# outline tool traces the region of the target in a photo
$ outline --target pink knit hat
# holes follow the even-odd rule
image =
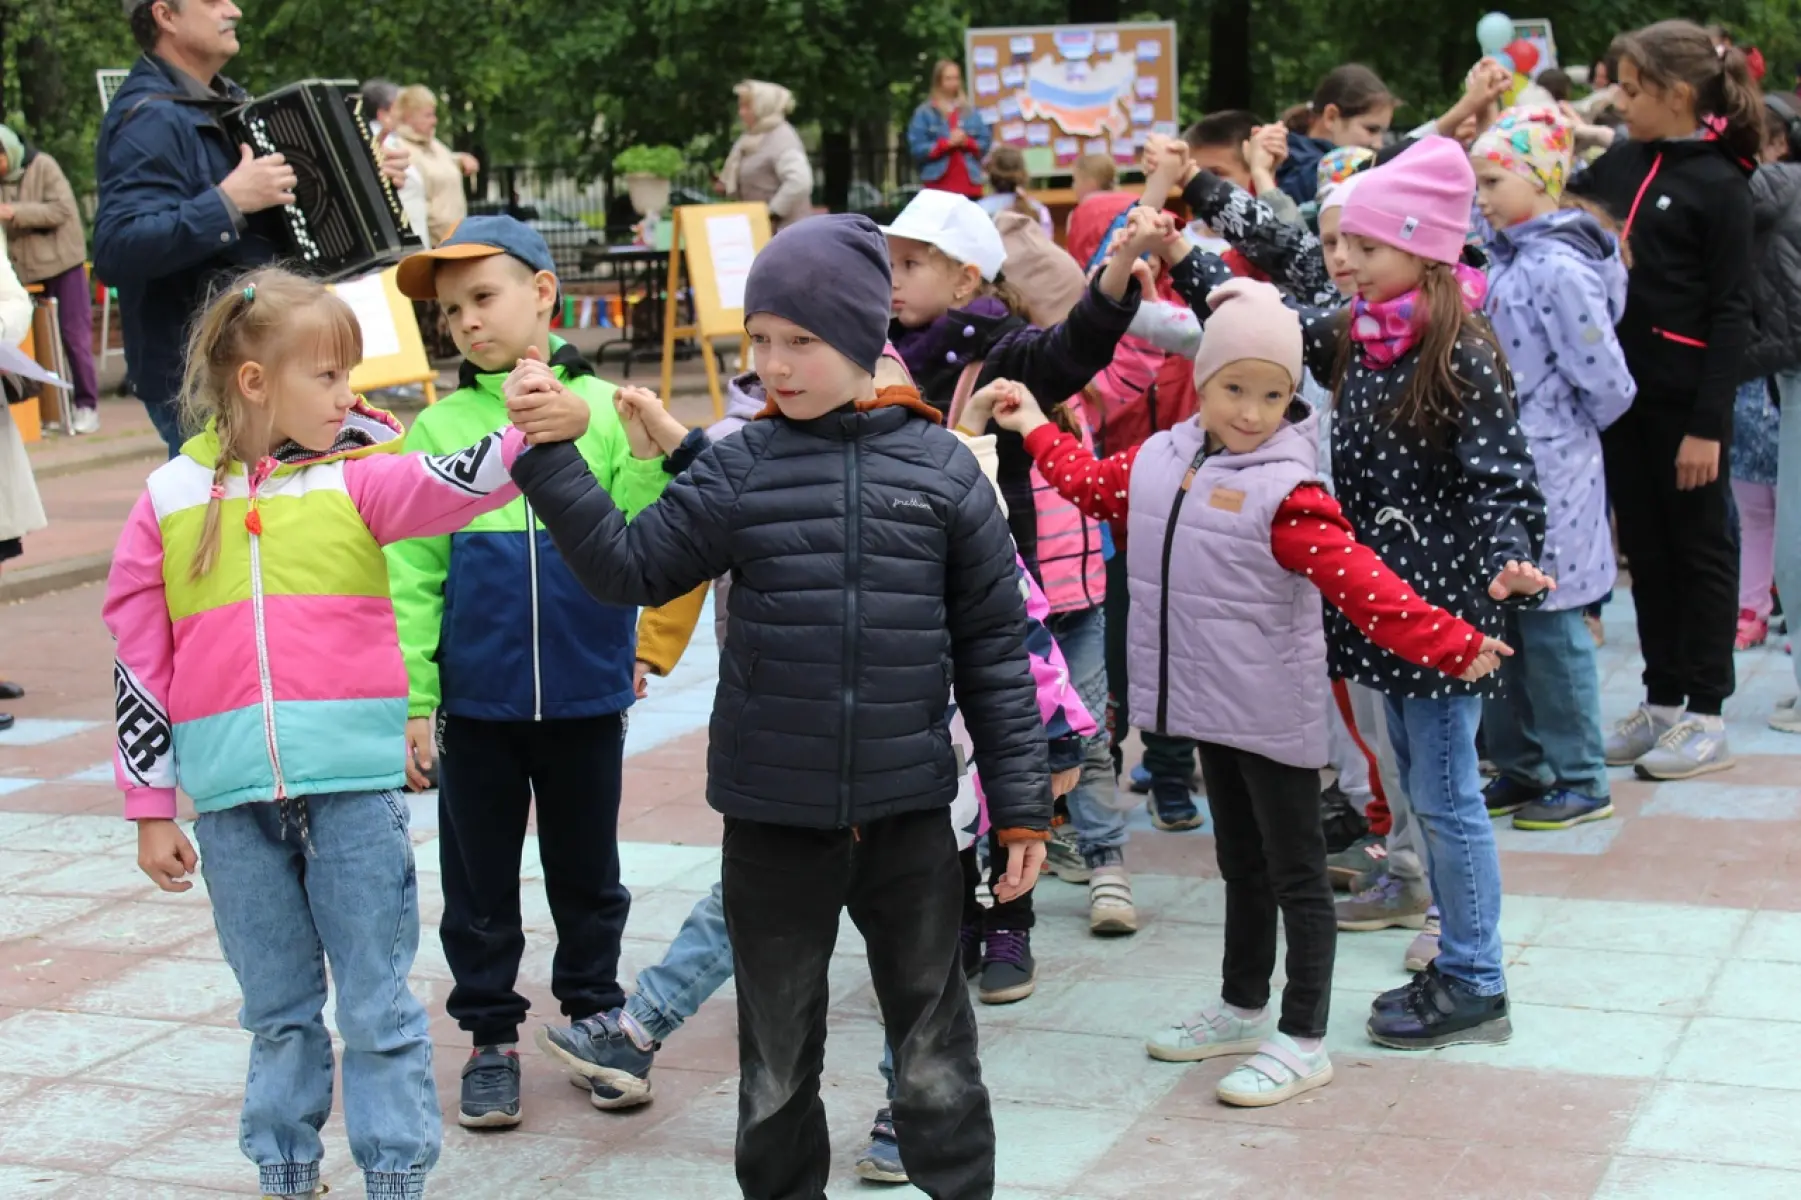
[[[1458,262],[1469,229],[1476,182],[1467,151],[1453,139],[1430,135],[1383,166],[1362,173],[1355,191],[1345,201],[1340,222],[1340,233],[1366,236],[1426,259],[1453,265]]]
[[[1298,315],[1283,303],[1280,292],[1271,284],[1247,278],[1235,278],[1212,291],[1207,299],[1211,312],[1204,324],[1202,343],[1194,361],[1194,378],[1197,389],[1230,363],[1250,359],[1266,361],[1286,369],[1294,386],[1299,387],[1303,368],[1303,340]]]

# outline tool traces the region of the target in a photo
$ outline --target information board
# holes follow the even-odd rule
[[[761,202],[745,204],[692,205],[676,208],[666,296],[661,398],[667,404],[672,387],[676,342],[688,338],[699,340],[716,415],[723,416],[724,399],[711,340],[722,337],[736,337],[743,343],[743,309],[745,282],[756,254],[769,242],[771,231],[768,207]],[[693,304],[694,324],[682,325],[679,319],[684,278]]]

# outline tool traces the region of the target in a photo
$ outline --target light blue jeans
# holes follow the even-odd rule
[[[661,960],[639,972],[635,992],[626,1000],[625,1011],[659,1042],[676,1032],[734,973],[734,960],[723,913],[721,884],[715,882],[709,894],[696,903]]]
[[[1488,756],[1504,776],[1539,789],[1566,788],[1592,799],[1607,799],[1610,789],[1605,761],[1595,644],[1584,620],[1584,609],[1509,611],[1505,638],[1515,655],[1502,661],[1500,690],[1485,701],[1483,729]]]
[[[1792,637],[1801,624],[1801,372],[1788,372],[1776,376],[1776,386],[1781,404],[1776,501],[1775,555],[1774,562],[1776,587],[1782,598]],[[1791,659],[1798,686],[1801,686],[1801,655]]]
[[[1105,619],[1102,607],[1047,616],[1046,623],[1064,657],[1073,687],[1098,728],[1095,734],[1084,741],[1084,755],[1078,784],[1066,799],[1079,850],[1092,865],[1100,850],[1123,849],[1127,841],[1127,814],[1103,802],[1102,796],[1115,788],[1109,736],[1105,727],[1108,696],[1105,651]]]
[[[441,1148],[441,1124],[426,1011],[406,984],[420,938],[416,878],[404,798],[386,792],[318,795],[291,802],[286,828],[276,803],[251,804],[199,816],[195,830],[220,944],[244,995],[239,1023],[253,1035],[240,1128],[240,1148],[259,1168],[261,1191],[273,1195],[309,1194],[317,1187],[323,1149],[319,1133],[333,1104],[333,1051],[322,1013],[327,996],[327,960],[337,993],[336,1022],[343,1041],[344,1112],[349,1143],[372,1200],[420,1197]]]
[[[1388,732],[1404,788],[1422,833],[1432,894],[1442,917],[1438,970],[1452,981],[1478,997],[1505,992],[1500,931],[1501,887],[1497,848],[1483,795],[1475,742],[1484,704],[1479,696],[1426,699],[1387,696]]]

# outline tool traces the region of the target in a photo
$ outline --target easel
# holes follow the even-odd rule
[[[724,416],[724,399],[712,339],[731,336],[739,337],[741,354],[748,353],[748,339],[743,332],[743,285],[751,257],[768,244],[771,234],[768,208],[764,203],[688,206],[675,208],[665,306],[661,394],[667,406],[673,383],[675,348],[679,339],[694,338],[700,343],[716,420]],[[679,325],[679,301],[685,265],[693,301],[694,325]]]
[[[407,385],[421,385],[428,405],[436,403],[436,374],[427,359],[412,303],[398,291],[397,268],[391,267],[380,274],[380,295],[373,295],[373,283],[367,278],[332,286],[355,288],[351,294],[340,293],[352,306],[363,329],[366,354],[360,365],[351,372],[351,390],[360,393]],[[366,351],[370,346],[398,348],[373,358]]]

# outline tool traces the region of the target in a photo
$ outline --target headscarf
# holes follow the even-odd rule
[[[1339,146],[1329,151],[1320,158],[1317,171],[1317,185],[1316,202],[1323,204],[1329,191],[1371,164],[1375,157],[1375,151],[1367,147],[1357,146]]]
[[[0,151],[6,155],[9,166],[3,181],[16,184],[21,179],[25,169],[25,154],[22,138],[9,126],[0,123]]]
[[[794,106],[794,98],[790,90],[777,84],[749,79],[735,86],[734,94],[748,100],[754,120],[736,140],[720,173],[720,184],[727,196],[738,196],[738,175],[743,159],[757,150],[766,135],[782,125]]]
[[[1470,150],[1472,158],[1489,161],[1532,182],[1554,201],[1560,198],[1572,166],[1573,140],[1570,124],[1557,109],[1552,107],[1515,107],[1503,112],[1497,121],[1477,138]]]

